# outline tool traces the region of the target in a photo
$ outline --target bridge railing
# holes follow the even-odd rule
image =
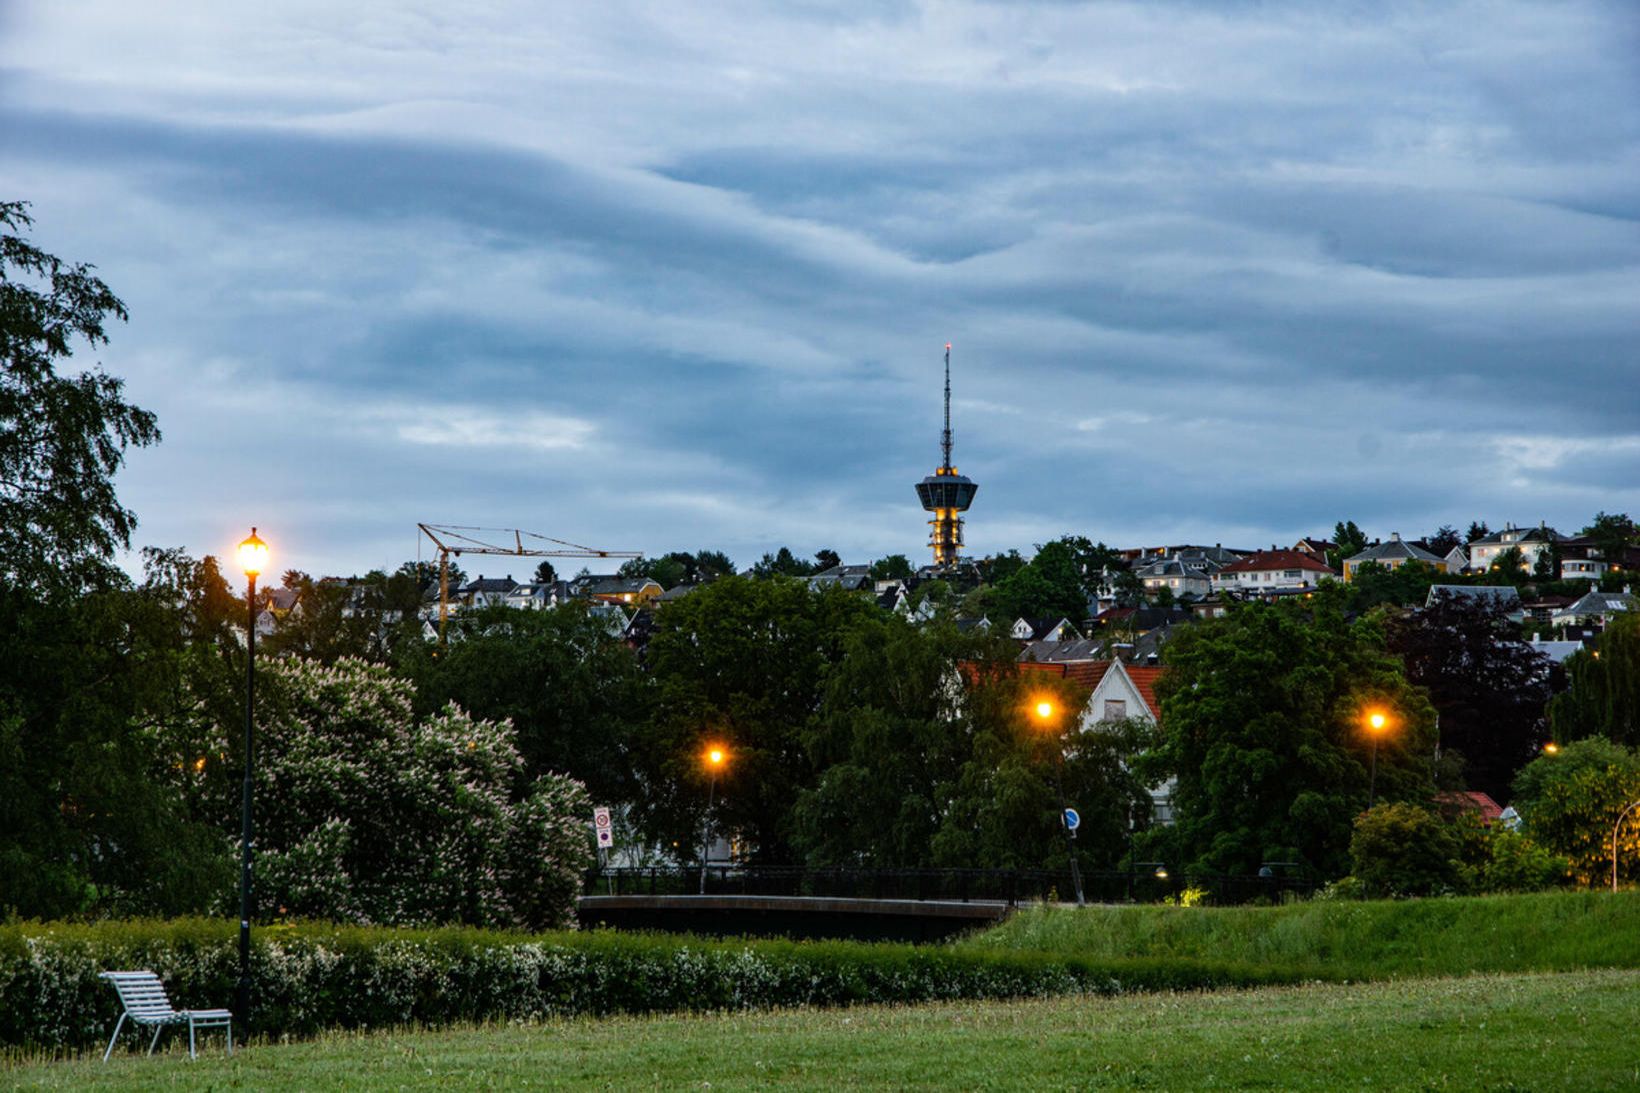
[[[1048,900],[1066,902],[1073,899],[1074,887],[1068,870],[926,869],[819,869],[802,867],[723,864],[706,867],[705,892],[710,895],[751,895],[923,900],[998,901],[1015,904]],[[1099,903],[1156,902],[1181,898],[1185,890],[1200,890],[1204,903],[1233,906],[1257,901],[1279,902],[1291,894],[1301,897],[1313,894],[1315,884],[1301,878],[1221,874],[1170,874],[1164,878],[1142,871],[1085,871],[1082,876],[1085,899]],[[701,892],[701,867],[613,867],[587,874],[586,894],[637,895],[687,895]]]

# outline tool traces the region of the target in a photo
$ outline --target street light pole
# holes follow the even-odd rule
[[[1388,718],[1382,711],[1370,711],[1366,718],[1366,723],[1371,742],[1371,752],[1369,782],[1369,810],[1375,805],[1376,765],[1379,737],[1388,723]]]
[[[1616,893],[1618,889],[1618,838],[1620,830],[1625,820],[1636,808],[1640,808],[1640,799],[1631,802],[1622,809],[1613,828],[1611,839],[1611,852],[1612,864],[1611,885],[1612,893]]]
[[[715,801],[715,787],[719,771],[726,759],[725,749],[719,746],[711,746],[705,754],[705,759],[709,773],[709,792],[706,812],[703,818],[702,851],[699,895],[706,895],[707,873],[711,842],[711,814]]]
[[[1064,793],[1062,776],[1065,764],[1064,744],[1057,729],[1056,716],[1058,709],[1052,701],[1043,698],[1034,704],[1033,711],[1038,720],[1044,727],[1053,731],[1051,742],[1057,754],[1057,760],[1054,770],[1054,781],[1058,803],[1058,821],[1064,831],[1076,904],[1085,907],[1085,899],[1075,846],[1075,836],[1068,823],[1066,798]]]
[[[252,809],[253,777],[256,612],[255,607],[256,579],[266,564],[269,549],[252,528],[252,535],[239,545],[240,562],[248,577],[247,600],[247,664],[244,744],[244,774],[242,792],[242,864],[240,884],[239,974],[235,994],[235,1008],[240,1021],[248,1026],[250,1010],[250,923],[252,911],[253,815]]]

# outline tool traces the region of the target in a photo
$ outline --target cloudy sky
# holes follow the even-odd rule
[[[1640,512],[1640,11],[1634,3],[859,3],[822,3],[215,2],[0,0],[0,196],[33,201],[38,245],[97,265],[132,313],[99,357],[162,422],[163,445],[134,454],[120,484],[146,543],[217,553],[258,524],[286,564],[318,572],[359,572],[417,556],[417,522],[514,526],[614,550],[724,549],[743,565],[771,547],[927,557],[913,483],[938,462],[941,348],[952,341],[956,464],[981,484],[967,530],[972,553],[1023,548],[1068,531],[1123,545],[1189,540],[1264,547],[1353,518],[1371,535],[1545,519],[1573,531],[1597,510]]]

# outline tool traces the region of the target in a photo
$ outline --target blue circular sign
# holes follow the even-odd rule
[[[1080,817],[1078,813],[1075,809],[1066,807],[1064,811],[1062,819],[1067,829],[1071,831],[1077,830],[1080,824]]]

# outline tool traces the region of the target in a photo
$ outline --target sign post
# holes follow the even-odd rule
[[[611,811],[606,807],[595,807],[593,825],[594,826],[600,870],[606,872],[608,861],[607,854],[614,844]],[[605,877],[612,896],[613,894],[613,877]]]

